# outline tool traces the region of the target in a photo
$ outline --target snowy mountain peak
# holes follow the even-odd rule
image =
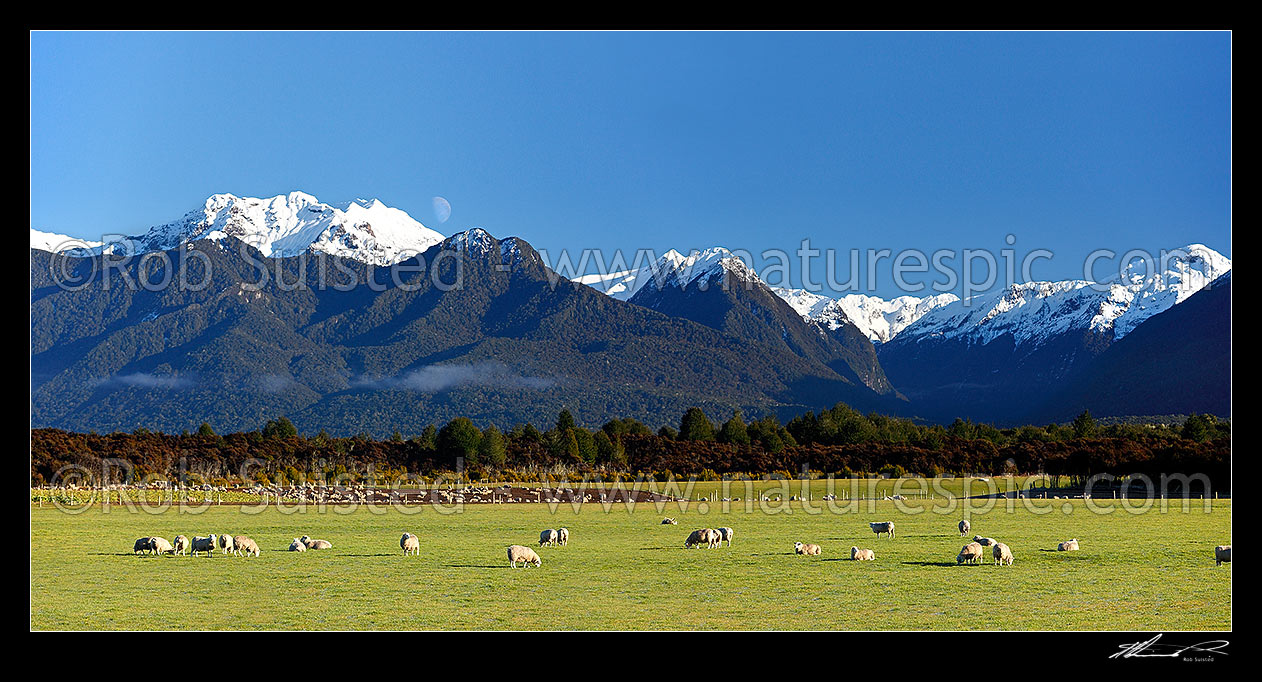
[[[1144,321],[1182,302],[1231,269],[1231,260],[1201,244],[1192,244],[1185,247],[1168,251],[1165,259],[1156,263],[1131,262],[1121,277],[1110,282],[1096,283],[1084,280],[1021,283],[934,309],[905,331],[904,336],[912,340],[927,338],[962,338],[972,343],[985,343],[1009,333],[1017,345],[1034,344],[1067,332],[1090,332],[1120,339]]]
[[[232,236],[253,246],[266,256],[286,257],[308,252],[320,252],[378,265],[389,265],[410,257],[441,241],[442,235],[426,227],[403,211],[386,205],[377,199],[359,199],[339,205],[325,204],[306,192],[296,191],[267,198],[241,197],[226,193],[211,195],[199,209],[190,212],[178,220],[153,227],[143,234],[126,238],[103,247],[115,252],[142,252],[172,249],[185,242],[201,239],[217,240]]]
[[[853,324],[876,344],[886,342],[930,311],[957,301],[959,297],[950,293],[926,297],[902,296],[887,300],[874,296],[855,294],[834,298],[799,289],[773,288],[774,292],[783,299],[803,318],[834,330],[848,323]]]
[[[497,241],[487,231],[479,227],[475,227],[453,235],[442,242],[444,250],[449,249],[459,253],[466,253],[470,255],[484,255],[490,252]]]
[[[670,249],[650,262],[635,268],[602,274],[589,274],[574,278],[575,282],[590,286],[616,299],[628,300],[651,282],[654,287],[677,286],[686,287],[707,278],[726,273],[733,274],[745,280],[757,280],[757,275],[739,258],[728,249],[716,246],[703,250],[694,250],[686,256],[675,249]]]

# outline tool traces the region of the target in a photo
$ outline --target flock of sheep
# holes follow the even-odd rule
[[[258,556],[260,551],[256,542],[247,536],[239,535],[238,536],[209,534],[208,536],[194,536],[191,540],[182,534],[175,537],[174,544],[161,537],[151,536],[138,538],[134,544],[134,553],[143,554],[196,555],[203,552],[209,558],[215,549],[221,549],[223,554],[232,554],[236,556]]]
[[[209,535],[190,538],[179,534],[173,544],[158,536],[141,537],[134,542],[134,553],[181,555],[205,553],[208,558],[217,549],[238,556],[259,556],[259,546],[247,536]],[[990,547],[994,565],[1011,567],[1014,557],[1009,546],[992,538],[974,535],[971,541],[963,546],[956,558],[956,565],[984,563],[984,547]],[[684,548],[719,548],[725,541],[730,548],[734,534],[731,527],[697,529],[691,532],[684,543]],[[509,545],[506,550],[512,569],[518,565],[541,567],[542,561],[535,549],[522,545]],[[568,545],[569,529],[564,528],[546,529],[539,535],[539,547]],[[332,544],[325,540],[317,540],[305,535],[292,541],[288,551],[297,551],[332,549]],[[399,541],[404,555],[419,555],[419,537],[405,531]],[[879,537],[886,533],[891,539],[895,537],[895,524],[891,521],[869,523],[869,528]],[[795,554],[814,556],[823,553],[820,544],[794,542]],[[851,560],[862,561],[875,561],[874,550],[851,546]],[[1215,546],[1216,567],[1231,561],[1231,545]],[[1058,543],[1057,551],[1079,551],[1078,539]],[[971,523],[965,519],[958,522],[959,534],[964,537],[971,530]],[[668,517],[662,520],[662,525],[677,525],[677,520]]]

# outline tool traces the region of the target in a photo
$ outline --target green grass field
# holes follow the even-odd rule
[[[806,629],[872,630],[969,629],[1005,630],[1230,629],[1231,565],[1214,566],[1213,546],[1231,543],[1231,501],[1218,499],[1207,514],[1197,500],[1187,512],[1176,504],[1133,515],[1111,500],[1094,503],[1114,513],[1092,513],[1083,500],[1038,500],[1036,508],[995,506],[972,514],[973,533],[995,537],[1013,548],[1014,566],[957,566],[959,500],[866,501],[842,513],[808,514],[799,502],[746,511],[743,503],[682,511],[673,502],[664,508],[586,505],[577,515],[569,504],[468,505],[458,514],[441,514],[432,507],[361,509],[349,512],[222,506],[191,514],[172,509],[156,514],[95,506],[75,515],[48,506],[31,508],[31,628],[36,629]],[[258,558],[134,556],[131,543],[142,535],[204,535],[211,532],[250,535],[263,549]],[[563,526],[572,532],[569,546],[541,548],[542,568],[509,570],[504,548],[509,544],[536,545],[539,530]],[[732,548],[688,550],[681,545],[692,528],[733,526]],[[285,552],[292,539],[305,534],[333,542],[332,551]],[[397,542],[405,529],[421,537],[421,556],[403,558]],[[876,539],[866,525],[874,520],[895,520],[898,537]],[[823,545],[821,557],[796,556],[791,545],[798,540]],[[876,562],[849,562],[851,545],[875,549]],[[1082,542],[1079,553],[1054,552],[1056,542],[1075,536]],[[677,517],[679,526],[659,525],[663,516]],[[932,513],[948,504],[957,505],[950,514]]]

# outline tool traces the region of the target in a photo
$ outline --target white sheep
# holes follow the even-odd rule
[[[960,535],[962,536],[971,530],[971,523],[967,520],[961,520],[958,525]]]
[[[410,555],[419,555],[419,541],[418,537],[408,532],[404,532],[401,538],[400,543],[401,548],[405,556]]]
[[[558,531],[554,529],[548,529],[540,532],[539,546],[541,547],[547,545],[553,545],[557,544],[559,537]]]
[[[166,539],[155,536],[150,538],[151,548],[154,554],[170,554],[174,552],[173,546]]]
[[[289,551],[294,552],[305,552],[307,549],[306,545],[298,538],[294,538],[290,546],[289,547]]]
[[[983,550],[981,545],[977,542],[970,542],[963,547],[957,557],[957,564],[962,564],[966,562],[971,563],[980,563],[983,556]]]
[[[1076,538],[1058,544],[1057,551],[1079,551],[1079,546]]]
[[[330,542],[323,540],[315,540],[305,535],[300,538],[300,542],[305,545],[307,549],[314,550],[329,549],[333,548]]]
[[[973,541],[985,547],[991,546],[996,542],[993,538],[978,536],[973,536]]]
[[[1011,550],[1006,544],[999,542],[995,542],[992,547],[992,553],[995,564],[999,566],[1006,564],[1010,566],[1013,562],[1013,556]]]
[[[1216,566],[1221,566],[1223,562],[1231,563],[1231,545],[1227,545],[1225,546],[1215,546],[1215,554]]]
[[[227,534],[220,534],[219,539],[220,547],[224,555],[232,553],[234,548],[233,537]]]
[[[716,530],[720,535],[720,541],[726,541],[728,547],[730,547],[734,532],[732,528],[728,527],[721,527]]]
[[[517,545],[512,545],[507,548],[507,555],[510,562],[510,567],[515,568],[518,561],[523,562],[523,567],[528,567],[533,564],[536,568],[541,566],[541,560],[538,554],[532,549],[528,547]]]
[[[870,528],[879,538],[882,533],[888,533],[890,538],[895,537],[895,530],[894,523],[889,521],[884,522],[870,522]]]
[[[563,527],[563,528],[558,529],[558,544],[563,545],[567,545],[568,541],[569,533],[568,529]]]
[[[173,548],[173,553],[179,555],[184,555],[188,552],[190,545],[189,539],[183,535],[179,535],[174,539]]]
[[[238,556],[247,556],[252,555],[257,557],[260,553],[259,547],[255,541],[246,536],[234,536],[233,539],[234,554]]]
[[[801,555],[821,555],[822,549],[818,544],[795,542],[794,545],[796,554]]]
[[[205,552],[208,558],[216,547],[216,536],[212,534],[208,537],[194,536],[191,542],[191,553],[194,557],[200,552]]]
[[[851,551],[851,556],[852,560],[863,560],[870,561],[875,559],[874,551],[870,549],[862,549],[852,546]]]

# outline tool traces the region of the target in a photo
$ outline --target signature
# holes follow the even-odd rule
[[[1120,650],[1110,656],[1109,659],[1126,658],[1176,658],[1181,656],[1186,652],[1216,653],[1227,654],[1223,649],[1230,643],[1226,640],[1211,640],[1191,645],[1175,645],[1158,643],[1163,635],[1159,634],[1146,641],[1119,645]]]

